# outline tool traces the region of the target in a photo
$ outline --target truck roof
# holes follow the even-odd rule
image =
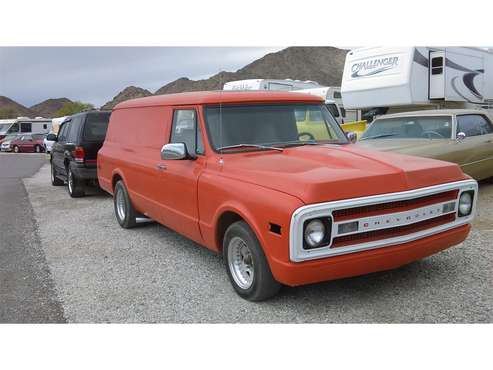
[[[183,105],[192,104],[208,104],[231,103],[266,102],[321,102],[324,100],[317,96],[306,94],[290,92],[272,91],[227,91],[222,90],[218,91],[202,91],[160,95],[135,99],[125,101],[116,105],[114,109],[120,109],[136,107],[153,106]]]

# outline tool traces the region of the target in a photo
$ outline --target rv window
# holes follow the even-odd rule
[[[333,99],[338,99],[342,98],[341,93],[338,91],[334,91],[333,97],[335,98]]]
[[[472,115],[467,115],[457,116],[457,132],[464,132],[466,135],[466,137],[484,135],[493,133],[493,128],[491,124],[485,117],[481,115],[474,114]]]
[[[21,132],[31,132],[32,130],[32,123],[30,122],[21,122]]]
[[[443,68],[441,67],[437,68],[432,68],[432,75],[439,75],[443,73]]]
[[[43,129],[47,130],[45,129],[47,129],[47,124],[43,124]]]
[[[341,113],[343,118],[347,117],[346,116],[346,112],[345,108],[341,107],[340,106]]]
[[[443,67],[443,57],[434,57],[436,58],[432,58],[432,68],[439,67]]]
[[[18,133],[19,131],[19,125],[17,122],[13,124],[8,131],[8,133]]]

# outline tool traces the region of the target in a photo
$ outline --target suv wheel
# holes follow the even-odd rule
[[[252,301],[259,301],[267,299],[277,294],[281,286],[273,277],[267,261],[262,249],[255,235],[248,225],[243,221],[238,221],[229,226],[226,231],[223,243],[223,254],[227,272],[231,282],[237,293],[243,298]]]
[[[135,227],[137,223],[136,221],[137,213],[134,208],[131,202],[129,197],[128,192],[123,182],[121,180],[116,183],[114,193],[114,207],[116,218],[118,222],[121,227],[127,229]]]
[[[74,198],[79,197],[85,196],[84,185],[81,180],[76,177],[71,169],[69,164],[67,171],[67,189],[70,196]]]
[[[57,177],[57,173],[55,168],[54,165],[53,161],[51,161],[51,182],[53,186],[60,186],[64,184],[64,182],[60,179]]]
[[[19,147],[16,145],[13,147],[13,151],[16,153],[19,153],[20,151]]]

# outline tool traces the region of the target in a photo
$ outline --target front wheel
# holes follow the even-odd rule
[[[19,153],[20,151],[20,149],[16,144],[13,148],[14,153]]]
[[[248,225],[243,221],[238,221],[229,226],[226,231],[223,243],[223,253],[227,272],[231,282],[236,292],[243,298],[252,301],[259,301],[267,299],[277,294],[281,286],[273,277],[265,255],[255,235]]]

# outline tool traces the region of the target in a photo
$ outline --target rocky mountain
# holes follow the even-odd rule
[[[36,113],[30,109],[20,104],[9,98],[4,96],[0,96],[0,119],[15,118],[21,116],[32,117],[36,116]]]
[[[56,98],[54,99],[48,99],[38,104],[31,106],[30,109],[35,112],[37,116],[48,118],[52,118],[57,111],[62,108],[65,103],[69,103],[72,101],[67,98]]]
[[[191,91],[222,89],[224,83],[235,80],[255,78],[262,78],[310,80],[316,81],[325,86],[340,86],[345,59],[347,50],[330,47],[289,47],[278,52],[268,54],[257,60],[234,72],[222,71],[207,79],[195,81],[185,77],[180,78],[165,85],[156,91],[154,95]],[[130,86],[118,94],[112,101],[105,104],[102,109],[111,109],[119,102],[130,99],[152,95],[150,91],[136,87]]]
[[[137,87],[133,86],[129,86],[116,95],[113,99],[102,106],[101,109],[108,110],[112,109],[115,105],[126,100],[137,98],[145,97],[153,95],[150,91]]]
[[[288,78],[302,80],[311,80],[316,81],[325,86],[340,86],[346,53],[349,51],[332,47],[289,47],[278,52],[268,54],[261,58],[234,72],[221,72],[207,79],[194,81],[184,77],[167,84],[156,91],[155,95],[187,91],[210,90],[222,89],[223,84],[228,81],[256,78],[264,78],[283,79]]]

